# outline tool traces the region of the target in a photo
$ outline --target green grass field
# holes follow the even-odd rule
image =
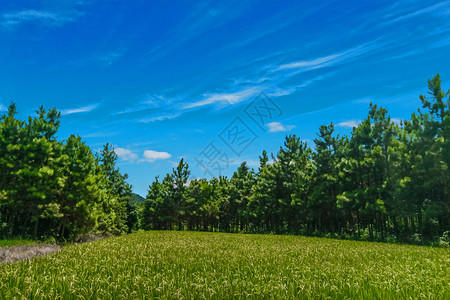
[[[174,298],[195,299],[209,298],[220,299],[238,298],[315,299],[337,298],[342,299],[414,299],[418,298],[435,299],[450,299],[450,249],[348,241],[289,236],[183,232],[143,232],[124,236],[111,238],[91,243],[67,246],[60,252],[27,261],[0,265],[0,299],[69,299],[73,298],[92,299],[147,299],[151,298],[170,299]]]
[[[17,239],[7,240],[1,240],[0,238],[0,247],[14,246],[21,245],[27,245],[36,244],[37,242],[30,240]]]

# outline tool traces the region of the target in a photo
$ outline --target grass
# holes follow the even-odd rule
[[[24,245],[29,245],[38,243],[36,241],[20,239],[16,239],[4,240],[0,239],[0,248],[3,247],[11,246]]]
[[[450,249],[437,248],[288,236],[227,234],[223,233],[163,232],[153,231],[112,238],[85,244],[67,246],[60,252],[26,261],[0,265],[0,299],[69,299],[73,298],[92,299],[147,299],[151,298],[168,299],[178,298],[187,299],[213,298],[218,299],[242,298],[266,299],[350,299],[450,299]]]

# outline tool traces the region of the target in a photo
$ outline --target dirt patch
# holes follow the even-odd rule
[[[4,247],[0,248],[0,263],[7,262],[12,262],[20,260],[28,259],[33,257],[45,255],[54,252],[61,250],[61,246],[57,245],[22,245],[20,246],[14,246]]]

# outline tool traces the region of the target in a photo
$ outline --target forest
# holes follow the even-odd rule
[[[0,132],[0,238],[20,237],[38,239],[73,240],[77,235],[94,231],[118,234],[131,231],[137,225],[137,207],[133,201],[131,186],[126,182],[127,176],[121,174],[116,166],[117,156],[110,145],[106,144],[100,153],[96,154],[82,141],[81,137],[72,135],[65,141],[58,141],[56,136],[60,123],[61,114],[54,108],[47,111],[41,106],[36,112],[36,116],[24,121],[16,119],[16,106],[13,102],[9,107],[7,113],[1,117]]]
[[[270,155],[264,150],[260,156],[260,166],[255,170],[243,162],[230,178],[224,177],[190,180],[189,165],[182,159],[176,168],[160,180],[159,176],[150,184],[146,198],[142,204],[135,201],[126,174],[122,174],[116,165],[118,157],[108,143],[96,154],[77,136],[70,136],[66,141],[58,141],[56,136],[60,123],[60,113],[54,108],[47,111],[42,107],[26,121],[16,119],[16,106],[12,103],[0,123],[0,237],[31,237],[40,239],[50,237],[60,240],[70,240],[83,233],[98,232],[120,234],[138,230],[182,230],[288,234],[377,241],[423,244],[448,244],[450,231],[450,91],[443,91],[439,74],[428,81],[429,95],[419,97],[422,107],[407,120],[393,122],[385,108],[370,103],[368,115],[348,136],[335,134],[334,124],[322,125],[311,146],[295,135],[288,135],[278,152]]]

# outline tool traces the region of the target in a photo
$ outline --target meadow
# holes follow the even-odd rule
[[[36,244],[36,241],[23,239],[0,239],[0,247],[14,246],[21,245],[29,245]]]
[[[417,299],[450,299],[450,281],[448,269],[450,265],[450,249],[405,245],[362,242],[293,236],[262,235],[165,231],[150,231],[110,238],[90,243],[69,245],[60,251],[47,256],[19,262],[0,264],[0,299],[146,299],[150,298],[167,299],[223,299],[238,298],[269,299]]]

